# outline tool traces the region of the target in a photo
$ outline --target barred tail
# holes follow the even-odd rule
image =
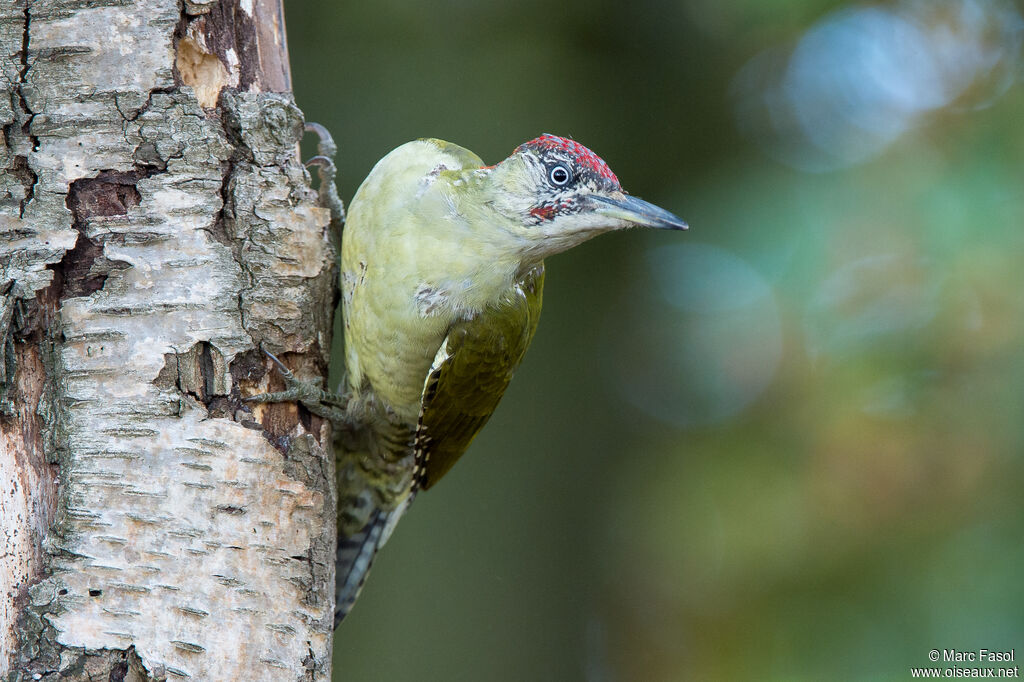
[[[380,540],[387,522],[387,514],[378,509],[374,511],[364,528],[351,536],[339,535],[336,556],[336,600],[334,622],[334,628],[338,626],[351,609],[359,595],[380,545]]]
[[[374,509],[362,529],[348,536],[339,534],[336,555],[336,599],[334,623],[336,629],[353,606],[359,595],[368,575],[377,552],[386,543],[399,519],[412,501],[411,495],[397,508],[390,511]]]

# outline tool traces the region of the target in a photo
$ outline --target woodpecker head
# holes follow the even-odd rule
[[[505,221],[531,254],[540,258],[563,251],[601,233],[632,227],[685,230],[688,226],[680,218],[652,204],[626,194],[608,165],[589,149],[570,139],[546,134],[521,145],[505,160],[493,167],[489,176],[495,190],[492,206],[510,220]]]

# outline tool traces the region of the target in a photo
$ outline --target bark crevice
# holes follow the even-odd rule
[[[25,0],[23,15],[22,40],[18,55],[19,67],[14,85],[19,112],[16,118],[21,120],[21,132],[28,141],[27,151],[37,151],[39,143],[38,138],[31,133],[31,125],[36,114],[30,109],[24,90],[30,66],[29,59],[30,25],[32,21],[31,10],[32,0]],[[31,167],[27,153],[16,155],[11,170],[12,174],[20,181],[25,190],[24,197],[19,203],[19,217],[23,218],[25,214],[25,207],[34,197],[38,176]],[[13,122],[4,127],[5,139],[9,140]]]
[[[31,150],[35,152],[38,148],[38,138],[31,135],[31,124],[35,114],[30,108],[24,92],[24,87],[27,81],[28,72],[30,67],[29,60],[30,27],[32,21],[31,10],[32,0],[25,0],[25,6],[23,11],[24,21],[21,48],[19,54],[20,68],[15,86],[18,97],[19,105],[26,116],[22,124],[22,132],[31,140]]]
[[[38,181],[38,175],[30,168],[28,157],[24,155],[16,155],[10,171],[21,183],[24,188],[25,192],[24,198],[19,201],[19,218],[24,218],[25,210],[26,205],[33,199],[35,192],[35,187]]]

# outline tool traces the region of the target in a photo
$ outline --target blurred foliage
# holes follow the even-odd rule
[[[1024,146],[1020,6],[993,0],[908,0],[871,5],[815,0],[719,3],[708,0],[556,3],[386,0],[372,3],[286,3],[295,96],[309,119],[326,124],[338,140],[341,193],[349,198],[378,157],[410,138],[433,136],[458,142],[494,163],[542,131],[573,136],[605,157],[628,189],[687,218],[690,233],[607,235],[549,262],[544,319],[533,347],[495,417],[442,485],[419,498],[380,557],[363,596],[336,636],[337,680],[906,680],[932,648],[1008,648],[1024,644],[1024,294]],[[812,77],[796,68],[807,59],[822,66]]]

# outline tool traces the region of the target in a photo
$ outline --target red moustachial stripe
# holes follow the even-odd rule
[[[549,134],[545,134],[526,143],[519,148],[530,147],[536,149],[555,149],[566,152],[572,156],[581,166],[588,168],[598,175],[619,185],[618,180],[605,161],[589,149],[573,140]]]
[[[544,221],[551,220],[557,212],[557,207],[553,205],[545,205],[532,208],[529,212],[534,217],[543,222]]]

